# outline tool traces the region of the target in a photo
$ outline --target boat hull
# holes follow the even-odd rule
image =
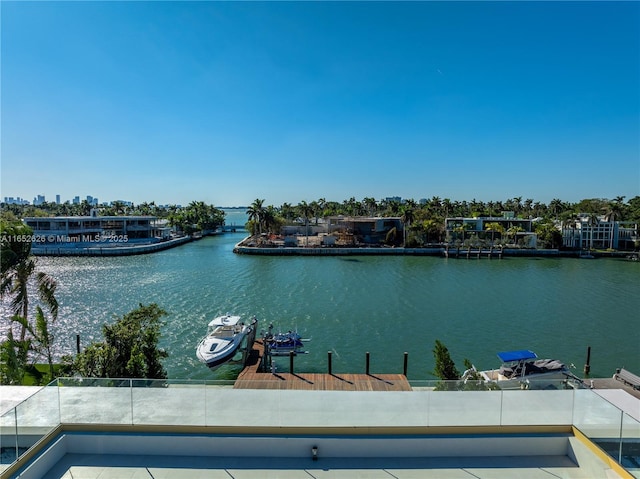
[[[196,349],[196,355],[201,362],[207,365],[210,369],[214,370],[227,363],[240,363],[244,364],[253,345],[255,338],[257,319],[253,318],[249,324],[233,324],[229,325],[225,324],[213,329],[205,338],[203,338]],[[238,353],[242,353],[240,357]]]

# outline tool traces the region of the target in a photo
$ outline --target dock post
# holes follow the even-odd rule
[[[590,373],[590,362],[591,348],[592,347],[588,346],[587,351],[587,358],[586,363],[584,366],[584,374],[587,375]]]
[[[80,335],[78,334],[76,334],[76,341],[77,353],[80,354]]]
[[[328,362],[328,374],[331,375],[332,375],[332,351],[328,351],[328,358],[327,356]]]
[[[289,356],[290,370],[290,374],[294,375],[294,351],[290,351]]]
[[[370,354],[367,350],[366,355],[366,368],[365,366],[366,371],[366,375],[369,375],[370,373]]]
[[[408,369],[408,352],[404,352],[404,357],[403,370],[403,374],[406,378],[407,375]]]

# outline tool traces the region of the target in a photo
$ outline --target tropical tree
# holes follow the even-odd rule
[[[264,227],[267,232],[272,232],[277,227],[279,223],[281,223],[278,219],[277,210],[273,206],[269,205],[268,207],[264,209],[263,216],[263,223]]]
[[[443,226],[442,221],[438,221],[433,219],[427,219],[422,222],[422,229],[425,234],[425,239],[427,243],[433,242],[431,240],[435,238],[438,243],[442,242]]]
[[[35,324],[31,324],[22,317],[18,316],[13,317],[12,321],[19,323],[31,335],[28,339],[20,341],[15,341],[12,335],[7,339],[8,349],[16,352],[15,357],[18,359],[15,366],[20,370],[24,371],[26,366],[27,358],[30,352],[35,353],[34,359],[43,355],[46,358],[49,369],[49,373],[46,382],[53,380],[54,376],[53,349],[52,351],[54,338],[50,331],[50,325],[41,307],[36,306]]]
[[[554,223],[550,222],[541,222],[535,224],[535,230],[538,240],[544,248],[559,248],[562,244],[562,235]]]
[[[377,210],[377,202],[374,198],[370,197],[365,197],[362,202],[362,204],[364,208],[367,212],[368,216],[374,216]]]
[[[0,269],[3,279],[6,272],[29,257],[31,246],[31,241],[20,241],[18,240],[30,238],[33,233],[32,229],[14,217],[12,220],[0,219]]]
[[[18,385],[22,384],[26,369],[30,347],[30,340],[28,339],[21,341],[15,339],[11,328],[7,333],[7,337],[0,345],[0,384],[13,385]]]
[[[305,219],[305,243],[308,247],[309,225],[309,219],[313,212],[313,208],[305,201],[303,201],[297,206],[301,216]]]
[[[609,202],[604,212],[605,220],[610,223],[610,243],[609,248],[613,250],[614,230],[614,224],[615,220],[619,218],[622,214],[624,196],[619,196],[613,201]]]
[[[407,233],[411,226],[411,224],[414,218],[415,202],[412,200],[408,201],[402,206],[401,211],[402,212],[401,219],[403,223],[403,246],[406,247],[407,239]]]
[[[550,202],[549,207],[550,212],[555,216],[555,219],[558,219],[558,215],[563,212],[564,208],[563,202],[559,199],[555,198]]]
[[[92,343],[82,352],[73,359],[65,358],[69,362],[68,367],[72,374],[78,374],[85,377],[118,378],[141,378],[160,379],[168,377],[161,361],[169,356],[165,350],[159,348],[158,344],[161,336],[162,318],[167,312],[154,303],[145,306],[141,304],[135,309],[119,318],[114,324],[104,325],[102,329],[104,341]]]
[[[453,360],[451,359],[449,351],[443,343],[436,339],[433,351],[435,362],[435,368],[433,374],[437,377],[443,380],[456,380],[460,378],[460,373],[457,369]]]
[[[563,230],[571,228],[571,241],[569,245],[575,248],[575,236],[576,226],[579,219],[578,215],[572,212],[567,212],[562,215],[561,225]]]
[[[512,238],[514,245],[517,241],[517,235],[522,232],[524,232],[524,230],[521,226],[515,225],[511,225],[507,230],[507,235]]]
[[[2,380],[11,383],[19,383],[24,374],[31,346],[33,340],[49,352],[48,356],[50,360],[50,348],[52,339],[48,333],[48,325],[41,307],[37,305],[35,326],[29,321],[30,305],[30,286],[34,284],[40,302],[48,308],[54,322],[57,318],[58,304],[55,295],[57,284],[47,273],[36,271],[36,259],[30,255],[31,247],[30,237],[33,231],[21,223],[12,223],[0,221],[2,266],[0,277],[0,297],[8,300],[12,323],[20,326],[19,338],[15,339],[12,326],[1,346],[1,353],[3,365]],[[26,336],[28,331],[31,337]]]
[[[501,223],[495,222],[490,222],[485,225],[485,230],[491,232],[491,240],[492,244],[494,243],[495,235],[496,232],[499,232],[500,234],[504,233],[504,227]]]
[[[599,221],[598,215],[594,213],[590,213],[587,217],[587,223],[589,226],[589,251],[591,251],[594,247],[594,242],[593,233],[596,226],[598,225]]]
[[[261,234],[261,225],[265,209],[263,205],[265,200],[263,199],[255,199],[253,203],[249,207],[246,213],[251,224],[251,229],[252,235]]]
[[[26,241],[21,241],[22,237],[2,234],[2,253],[7,253],[8,258],[2,260],[2,269],[0,277],[0,299],[8,298],[12,316],[24,318],[25,324],[29,324],[29,285],[34,281],[39,299],[43,304],[47,306],[52,315],[54,322],[57,317],[58,311],[58,303],[55,297],[55,293],[57,286],[55,280],[45,273],[36,270],[36,261],[34,257],[30,256],[31,244],[28,240],[32,229],[26,227],[21,230],[29,234],[25,237]],[[24,341],[27,329],[25,325],[21,323],[21,328],[19,337],[20,341]],[[18,231],[17,226],[12,231]],[[0,227],[8,226],[4,224]],[[17,245],[13,243],[22,243]]]

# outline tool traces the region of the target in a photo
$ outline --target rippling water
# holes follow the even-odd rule
[[[588,346],[592,347],[592,376],[610,376],[618,366],[640,371],[640,324],[639,264],[621,260],[536,259],[517,258],[469,260],[432,257],[262,257],[233,255],[233,246],[245,235],[233,232],[149,255],[114,258],[38,258],[38,266],[58,280],[59,319],[55,329],[59,353],[72,353],[75,349],[75,335],[80,333],[82,344],[102,339],[101,326],[141,304],[155,302],[168,311],[161,344],[171,354],[164,364],[171,378],[211,379],[217,377],[195,359],[195,348],[211,317],[227,312],[258,316],[263,329],[272,321],[277,329],[297,328],[302,335],[313,339],[308,345],[309,354],[296,358],[297,371],[325,372],[327,351],[333,351],[334,372],[364,372],[366,351],[371,352],[371,371],[379,373],[402,372],[403,352],[409,352],[409,378],[415,379],[429,378],[434,366],[432,350],[436,338],[446,345],[460,370],[465,357],[480,368],[497,366],[496,352],[511,349],[534,349],[540,356],[557,358],[576,365],[581,374]],[[288,359],[283,357],[281,369],[288,370]],[[6,332],[6,308],[1,318]]]

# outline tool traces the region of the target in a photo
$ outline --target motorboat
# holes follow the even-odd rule
[[[483,379],[494,383],[501,389],[556,389],[564,387],[578,387],[583,382],[574,375],[566,365],[556,359],[539,359],[535,352],[528,350],[518,350],[497,353],[502,363],[501,368],[476,372]]]
[[[243,361],[253,345],[255,339],[257,319],[253,317],[247,322],[242,321],[242,316],[227,314],[215,318],[209,322],[207,334],[200,342],[197,347],[196,352],[198,359],[210,368],[215,369],[228,362],[239,362]]]
[[[304,343],[309,339],[304,339],[295,331],[291,330],[284,332],[273,333],[273,324],[270,324],[268,332],[263,333],[263,341],[266,350],[270,355],[275,356],[289,355],[293,352],[294,354],[303,353]]]

